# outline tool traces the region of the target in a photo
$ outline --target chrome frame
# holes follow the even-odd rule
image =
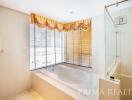
[[[112,4],[109,4],[104,7],[104,8],[106,12],[110,18],[115,27],[117,26],[114,22],[114,21],[109,11],[108,12],[108,8],[113,6],[117,6],[121,3],[127,2],[129,0],[121,0],[123,1],[118,1]],[[119,56],[117,54],[117,46],[118,46],[117,42],[117,38],[118,32],[117,31],[115,32],[116,36],[115,39],[116,37],[116,52],[115,63],[116,65],[117,59]],[[106,70],[106,75],[110,76],[109,75],[109,74]],[[105,33],[106,33],[106,32],[105,31]]]
[[[116,24],[115,24],[113,19],[109,11],[108,12],[108,8],[113,6],[117,6],[121,3],[123,3],[129,0],[121,0],[123,1],[118,1],[114,3],[106,5],[105,6],[104,8],[107,13],[109,16],[113,24],[116,26]]]
[[[129,0],[121,0],[123,1],[118,1],[114,3],[106,5],[105,8],[107,8],[115,5],[116,6],[117,6],[121,3],[128,1]]]

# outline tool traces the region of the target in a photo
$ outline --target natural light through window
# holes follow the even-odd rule
[[[63,62],[64,62],[64,34],[61,32],[56,31],[58,30],[51,30],[47,28],[39,28],[38,26],[32,25],[30,27],[30,67],[31,65],[30,69],[33,69],[45,67],[51,65],[57,64]]]

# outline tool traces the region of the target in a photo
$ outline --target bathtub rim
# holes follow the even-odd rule
[[[96,99],[91,99],[91,97],[82,95],[76,91],[59,82],[39,72],[33,71],[30,73],[40,78],[45,81],[46,81],[51,85],[55,87],[61,91],[65,93],[73,98],[75,98],[75,100],[94,100]]]

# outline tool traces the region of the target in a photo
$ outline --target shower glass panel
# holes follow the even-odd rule
[[[132,46],[130,46],[130,43],[132,43],[132,37],[131,33],[132,31],[130,26],[132,26],[132,22],[131,18],[132,14],[132,7],[130,4],[130,2],[124,0],[122,3],[118,3],[112,6],[109,6],[105,7],[104,15],[105,25],[105,47],[106,61],[105,65],[106,77],[109,78],[112,76],[117,79],[120,79],[125,76],[132,76],[132,72],[130,68],[131,68],[132,64],[131,60],[132,58]]]
[[[113,5],[106,8],[105,9],[105,17],[104,15],[105,21],[105,35],[106,35],[105,39],[105,43],[106,59],[106,68],[105,66],[106,72],[106,77],[110,79],[110,75],[111,77],[120,80],[120,88],[122,91],[123,94],[123,90],[127,89],[132,90],[132,44],[131,46],[132,40],[132,4],[130,1],[124,0],[121,2],[123,3]],[[127,95],[121,94],[121,100],[132,100],[132,92],[128,94]],[[114,25],[113,23],[114,21]]]
[[[105,49],[106,53],[105,51],[106,58],[105,56],[106,60],[104,61],[106,61],[105,64],[106,68],[105,66],[106,76],[109,77],[111,75],[113,67],[114,68],[116,64],[116,53],[117,49],[116,44],[116,27],[114,23],[114,21],[112,17],[112,14],[106,7],[104,15],[105,20],[104,18],[105,22]]]

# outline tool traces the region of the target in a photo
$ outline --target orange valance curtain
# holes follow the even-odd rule
[[[35,24],[41,28],[46,27],[48,27],[50,29],[57,29],[59,31],[67,31],[76,30],[80,29],[85,31],[86,30],[91,30],[91,18],[79,21],[68,23],[64,23],[58,22],[54,20],[47,18],[43,16],[38,15],[34,13],[31,13],[31,23],[34,24]]]

